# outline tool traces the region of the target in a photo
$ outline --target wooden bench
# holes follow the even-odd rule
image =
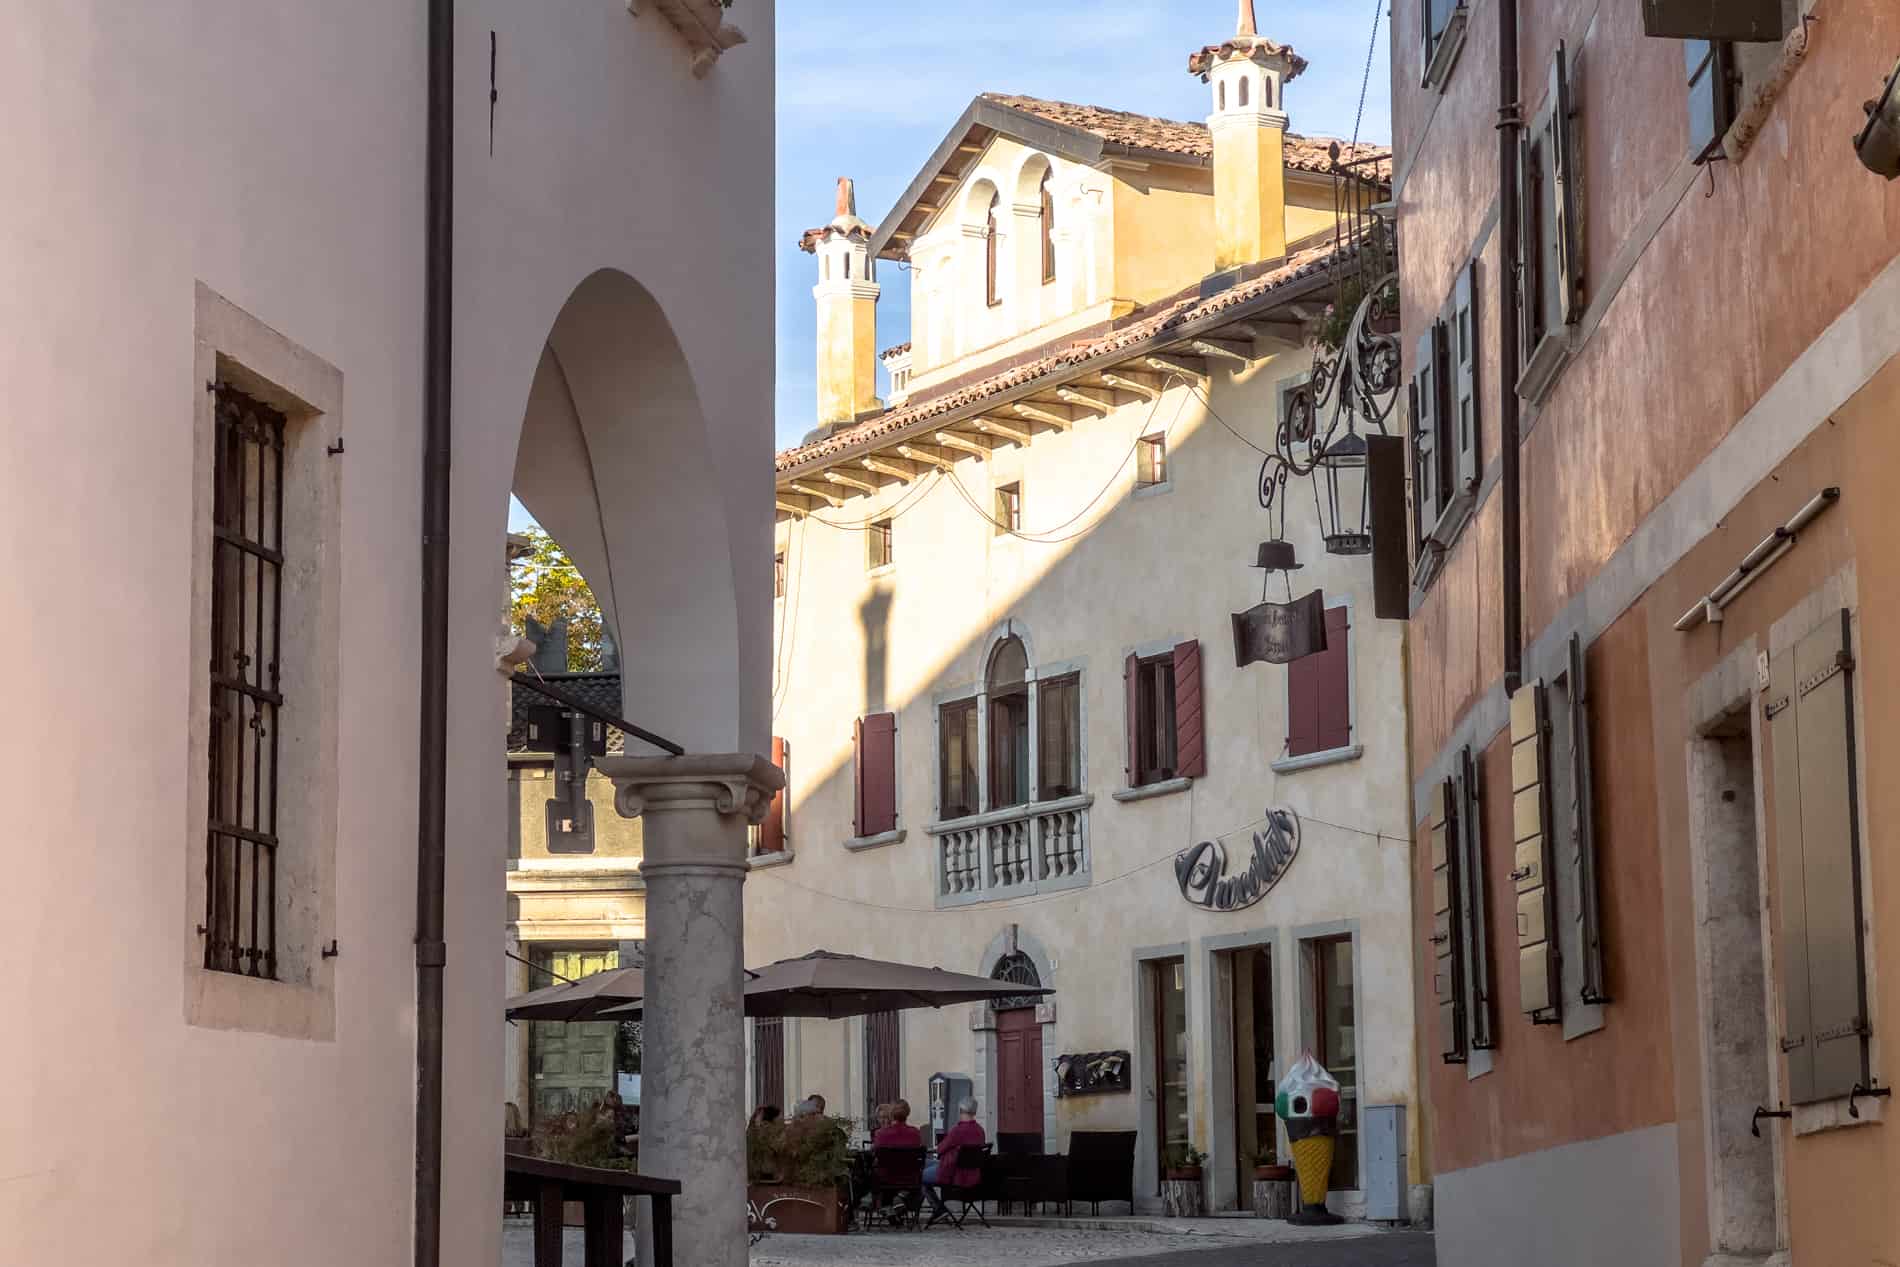
[[[565,1202],[579,1201],[585,1210],[585,1267],[622,1267],[624,1260],[624,1197],[649,1196],[652,1206],[653,1267],[672,1267],[671,1199],[682,1191],[680,1182],[625,1171],[568,1164],[512,1153],[505,1158],[504,1200],[528,1202],[534,1209],[534,1267],[561,1267]]]

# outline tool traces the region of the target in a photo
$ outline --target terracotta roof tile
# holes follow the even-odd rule
[[[1137,321],[1097,338],[1078,341],[1060,350],[977,381],[960,385],[874,416],[824,438],[776,454],[775,468],[780,474],[804,464],[864,448],[926,420],[1030,382],[1066,366],[1079,366],[1098,359],[1112,360],[1126,350],[1159,335],[1241,305],[1289,283],[1326,271],[1339,255],[1351,255],[1356,247],[1340,252],[1329,242],[1291,255],[1278,267],[1206,298],[1182,298]]]
[[[1164,119],[1101,107],[1047,100],[1028,96],[986,93],[985,100],[1053,122],[1087,131],[1112,144],[1206,159],[1212,156],[1211,134],[1204,123]],[[1296,170],[1324,173],[1331,168],[1330,146],[1339,143],[1342,161],[1375,156],[1389,160],[1388,148],[1364,144],[1354,147],[1327,137],[1309,137],[1288,132],[1285,143],[1285,165]]]

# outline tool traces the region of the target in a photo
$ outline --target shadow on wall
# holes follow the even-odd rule
[[[867,714],[887,711],[889,656],[889,624],[892,605],[892,583],[889,578],[879,578],[871,594],[859,606],[859,620],[863,636],[864,654],[864,696]]]

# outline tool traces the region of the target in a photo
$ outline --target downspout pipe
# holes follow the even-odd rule
[[[417,1008],[413,1267],[441,1267],[443,1046],[445,946],[445,831],[448,619],[450,536],[453,161],[452,142],[454,0],[428,0],[424,356],[424,442],[422,484],[420,702],[416,928],[415,937]]]
[[[1518,0],[1498,0],[1499,28],[1498,61],[1499,94],[1498,141],[1501,266],[1497,271],[1500,281],[1501,345],[1500,401],[1501,429],[1501,539],[1504,684],[1507,694],[1515,694],[1523,677],[1521,521],[1522,484],[1520,466],[1521,403],[1515,385],[1522,362],[1520,342],[1522,297],[1519,274],[1521,224],[1519,166],[1522,121],[1520,108],[1518,30]]]

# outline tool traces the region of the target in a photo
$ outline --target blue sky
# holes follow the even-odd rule
[[[906,0],[781,0],[778,7],[776,244],[777,378],[775,436],[779,447],[795,444],[812,425],[815,394],[813,260],[794,245],[800,232],[831,218],[836,177],[855,178],[860,216],[874,223],[884,216],[974,96],[985,91],[1019,93],[1183,119],[1205,119],[1209,89],[1186,71],[1187,54],[1234,31],[1236,0],[964,0],[948,5]],[[1381,143],[1390,142],[1389,59],[1383,0],[1311,0],[1299,5],[1257,0],[1262,33],[1294,46],[1311,66],[1286,92],[1294,132],[1344,136],[1352,133],[1376,10],[1381,17],[1360,136]],[[887,264],[880,267],[879,348],[909,339],[908,275]],[[529,521],[517,502],[511,509],[511,527]]]

